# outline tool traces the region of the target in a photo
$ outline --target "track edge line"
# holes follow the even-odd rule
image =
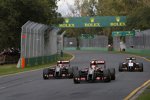
[[[140,86],[134,90],[127,96],[122,100],[129,100],[138,92],[143,88],[149,84],[150,84],[150,80],[148,80],[145,82]]]

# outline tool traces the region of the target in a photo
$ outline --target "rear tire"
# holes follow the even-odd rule
[[[43,79],[45,80],[49,78],[49,69],[47,68],[43,70]]]

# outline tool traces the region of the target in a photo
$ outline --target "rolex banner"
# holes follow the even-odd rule
[[[76,17],[68,18],[64,18],[64,22],[63,24],[59,24],[59,27],[62,28],[77,28],[92,27],[113,27],[122,26],[126,26],[126,16],[97,16],[95,17]]]

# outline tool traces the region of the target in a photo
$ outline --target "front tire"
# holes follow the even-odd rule
[[[120,72],[124,71],[122,69],[122,63],[120,63],[119,66],[119,70],[118,71]]]
[[[44,80],[49,79],[49,69],[47,68],[43,70],[43,78]]]
[[[104,82],[110,82],[111,80],[110,70],[108,69],[107,69],[103,71],[104,77],[106,77],[106,79],[104,79]]]
[[[143,63],[139,63],[140,72],[143,72]]]
[[[111,79],[111,80],[115,80],[116,79],[115,74],[115,68],[110,68],[109,71],[110,69]]]

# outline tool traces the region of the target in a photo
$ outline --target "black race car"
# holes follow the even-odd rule
[[[126,61],[119,64],[119,72],[126,71],[136,71],[143,72],[143,63],[136,62],[136,58],[134,57],[128,57],[130,58],[126,58]]]
[[[73,78],[73,69],[78,67],[71,67],[70,65],[70,61],[57,61],[57,66],[51,68],[47,68],[43,70],[43,79],[59,78]]]
[[[99,81],[110,82],[111,80],[115,80],[115,70],[114,68],[106,69],[105,61],[92,60],[90,63],[90,66],[87,68],[86,68],[79,70],[75,69],[73,73],[74,73],[73,81],[75,84],[79,83],[83,81],[90,82],[101,82]]]

